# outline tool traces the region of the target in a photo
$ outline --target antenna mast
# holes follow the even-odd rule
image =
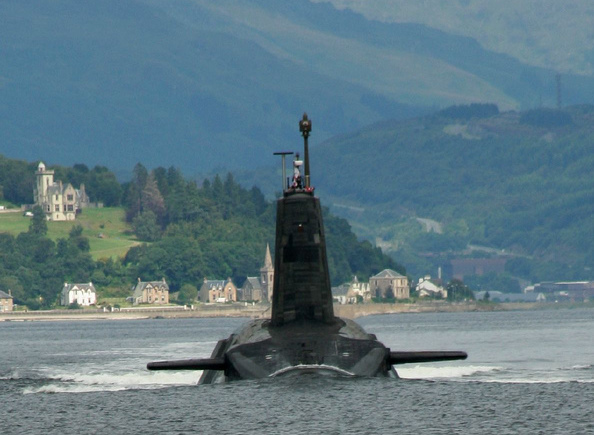
[[[299,128],[302,135],[304,139],[304,147],[305,183],[305,187],[307,190],[310,186],[310,172],[309,161],[308,142],[308,138],[311,131],[311,120],[308,119],[307,113],[304,113],[302,119],[299,123]]]

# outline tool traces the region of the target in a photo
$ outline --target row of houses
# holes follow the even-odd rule
[[[391,299],[402,300],[410,298],[410,287],[408,278],[391,269],[386,269],[369,278],[369,283],[360,282],[356,276],[351,281],[333,289],[334,300],[342,304],[365,303],[371,301],[372,297],[380,299],[387,298]],[[447,291],[441,284],[441,279],[432,279],[429,275],[419,279],[415,287],[416,292],[419,297],[447,298]]]
[[[159,281],[143,281],[139,278],[137,283],[132,290],[132,296],[127,299],[135,305],[142,304],[169,304],[169,287],[164,278]],[[83,307],[97,304],[97,293],[93,282],[88,283],[65,283],[60,295],[60,304],[64,306],[69,306],[75,304]]]

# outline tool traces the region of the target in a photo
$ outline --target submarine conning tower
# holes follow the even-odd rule
[[[296,321],[317,321],[330,324],[335,322],[324,231],[320,201],[314,195],[314,190],[310,185],[308,139],[311,128],[311,122],[305,113],[299,124],[301,133],[304,138],[305,181],[301,175],[300,168],[303,163],[299,159],[299,153],[293,163],[294,168],[292,182],[287,182],[287,186],[283,190],[283,197],[278,200],[277,205],[275,260],[275,270],[273,288],[271,326],[279,326]],[[284,172],[284,155],[293,153],[275,153],[283,155],[283,174]]]

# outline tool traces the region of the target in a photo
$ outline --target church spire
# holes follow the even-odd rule
[[[270,247],[269,249],[269,244],[267,244],[265,258],[264,264],[264,268],[272,268],[273,266],[271,258]]]

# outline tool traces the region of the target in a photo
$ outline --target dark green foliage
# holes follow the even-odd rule
[[[15,204],[29,204],[33,202],[33,193],[32,189],[35,184],[35,172],[38,166],[34,163],[29,163],[18,160],[12,160],[0,155],[0,182],[2,198]]]
[[[446,289],[448,293],[447,300],[451,301],[455,301],[474,300],[474,294],[472,290],[460,280],[454,278],[447,284]]]
[[[67,239],[59,239],[56,243],[37,232],[28,231],[15,238],[7,234],[0,234],[0,244],[2,248],[0,255],[0,282],[12,289],[15,302],[19,305],[25,305],[30,309],[49,308],[58,302],[59,292],[65,282],[89,282],[96,265],[90,256],[88,239],[81,235],[82,227],[74,226]]]
[[[35,206],[32,210],[33,215],[30,222],[29,229],[29,233],[38,236],[45,236],[48,230],[46,217],[44,212],[40,206]]]
[[[507,274],[502,274],[488,273],[481,276],[474,275],[474,276],[465,276],[465,283],[476,291],[489,290],[499,291],[503,293],[521,293],[522,290],[518,281],[518,280]]]
[[[572,119],[571,114],[565,111],[556,109],[540,108],[542,109],[529,110],[521,115],[520,122],[524,124],[528,124],[533,126],[546,128],[566,126],[572,123]]]
[[[55,172],[54,179],[62,181],[64,184],[69,183],[77,190],[84,184],[87,194],[92,202],[99,202],[108,207],[119,206],[121,202],[122,192],[122,188],[114,173],[104,166],[95,166],[91,171],[86,165],[78,163],[71,167],[52,166],[52,168]]]
[[[148,210],[137,215],[132,222],[132,226],[135,234],[140,241],[153,242],[159,239],[161,235],[161,229],[157,222],[156,214],[150,210]]]
[[[357,276],[364,280],[388,267],[406,276],[405,268],[386,256],[380,249],[373,246],[367,241],[358,241],[350,226],[346,220],[335,216],[329,213],[328,209],[324,207],[323,210],[325,231],[331,280],[335,285],[352,280],[353,276]]]
[[[449,118],[467,120],[473,118],[486,118],[500,114],[499,113],[499,107],[495,104],[491,104],[473,103],[469,105],[459,105],[451,106],[438,112],[437,115]]]
[[[198,289],[194,285],[188,284],[183,284],[178,294],[177,301],[181,304],[191,304],[195,302],[198,294]]]

